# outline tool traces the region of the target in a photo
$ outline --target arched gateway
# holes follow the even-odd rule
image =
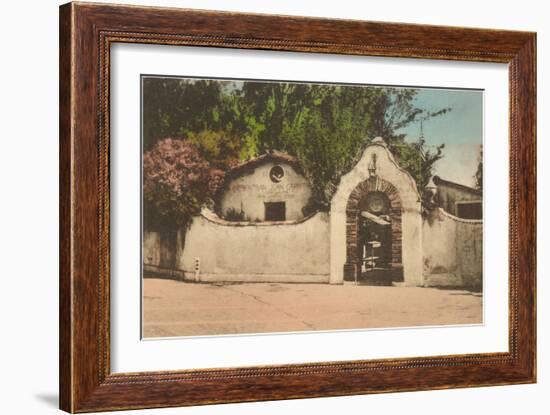
[[[369,267],[375,267],[372,258],[376,258],[376,267],[402,276],[405,285],[421,285],[423,271],[422,248],[422,223],[420,197],[414,180],[406,171],[399,167],[382,138],[375,138],[365,149],[359,161],[341,180],[331,202],[331,283],[337,284],[347,280],[353,280]],[[379,244],[373,245],[374,239]]]
[[[389,272],[394,278],[402,273],[402,225],[401,220],[402,208],[398,190],[391,183],[374,175],[366,180],[358,184],[349,196],[346,208],[346,261],[344,265],[344,280],[354,280],[361,276],[362,270],[376,267],[377,271]],[[381,222],[376,222],[378,217]]]

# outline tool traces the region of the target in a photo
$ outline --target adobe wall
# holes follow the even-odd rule
[[[158,267],[160,266],[161,246],[160,239],[160,235],[158,232],[144,231],[143,234],[142,248],[142,252],[144,264],[153,266]]]
[[[483,220],[471,220],[458,218],[446,212],[442,209],[435,209],[423,225],[424,280],[424,286],[466,287],[477,289],[482,288],[483,269],[482,253]]]
[[[329,220],[328,213],[318,212],[300,221],[272,222],[255,223],[251,222],[231,222],[223,220],[210,211],[205,209],[200,216],[195,217],[191,226],[186,233],[185,248],[179,253],[178,268],[184,270],[186,279],[205,281],[304,282],[328,282],[330,269],[329,258]],[[194,270],[196,258],[200,259],[200,273],[196,279]]]
[[[382,191],[390,198],[392,225],[392,266],[401,259],[405,286],[424,286],[481,287],[483,274],[482,253],[483,221],[457,218],[441,209],[434,210],[423,220],[420,197],[414,179],[404,170],[399,167],[383,140],[375,139],[364,151],[360,159],[351,171],[343,176],[331,200],[330,213],[318,212],[306,218],[276,222],[234,222],[224,220],[206,208],[193,221],[187,232],[179,232],[175,246],[171,246],[156,232],[144,232],[143,257],[145,271],[198,281],[309,282],[343,284],[346,262],[357,241],[357,229],[349,225],[357,216],[351,209],[361,197],[371,191]],[[273,163],[267,163],[253,172],[267,177]],[[373,159],[376,154],[376,170],[374,175],[369,175],[369,164]],[[195,273],[196,259],[200,261],[200,271]],[[167,262],[175,262],[175,266],[165,267]],[[253,176],[247,183],[254,183]]]

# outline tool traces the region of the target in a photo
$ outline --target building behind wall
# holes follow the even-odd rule
[[[311,197],[311,187],[303,172],[297,159],[285,153],[277,151],[270,151],[231,170],[227,175],[219,199],[219,214],[224,219],[256,222],[265,221],[290,221],[302,219],[304,215],[304,211]]]
[[[436,200],[439,206],[452,215],[464,219],[482,219],[482,194],[481,190],[443,179],[435,175],[432,179],[435,186],[437,187]]]

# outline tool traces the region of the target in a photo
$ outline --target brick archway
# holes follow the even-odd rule
[[[394,185],[387,181],[378,177],[372,177],[358,184],[349,196],[346,207],[346,261],[344,265],[344,279],[349,280],[354,280],[361,270],[361,261],[358,251],[358,245],[360,218],[360,203],[362,199],[366,197],[369,192],[382,192],[388,197],[390,204],[389,214],[391,219],[392,248],[391,255],[391,265],[393,269],[397,269],[402,268],[402,206],[400,197],[398,192]]]

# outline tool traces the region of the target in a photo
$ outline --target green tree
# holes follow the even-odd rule
[[[412,123],[429,119],[444,114],[451,109],[447,108],[432,112],[414,106],[415,89],[284,83],[245,83],[237,95],[237,111],[244,122],[240,123],[241,132],[254,146],[249,153],[260,152],[273,148],[288,152],[298,157],[303,164],[314,185],[316,198],[322,204],[328,203],[324,190],[340,176],[355,158],[358,150],[366,144],[367,138],[383,137],[402,166],[410,172],[420,187],[424,186],[431,176],[434,163],[443,156],[443,145],[431,150],[423,138],[413,142],[406,141],[400,130]]]
[[[224,171],[211,165],[201,153],[200,149],[189,140],[167,138],[156,143],[143,157],[143,181],[144,221],[147,226],[157,230],[173,230],[179,227],[184,227],[190,223],[192,216],[197,214],[203,205],[209,202],[223,181]]]
[[[187,136],[191,133],[198,133],[205,130],[217,131],[222,130],[231,131],[235,115],[232,111],[234,107],[231,102],[232,97],[223,90],[223,84],[214,80],[190,80],[184,79],[145,77],[142,82],[143,94],[142,98],[143,114],[143,148],[145,152],[153,147],[156,142],[166,137]]]
[[[296,155],[302,164],[313,185],[316,204],[326,205],[329,201],[326,192],[328,185],[337,181],[342,172],[349,168],[350,162],[367,141],[369,122],[369,115],[357,107],[361,102],[353,97],[355,91],[349,91],[344,88],[340,88],[334,93],[326,90],[314,91],[319,93],[310,106],[301,110],[293,123],[284,123],[281,138],[284,142],[285,149],[290,153]]]
[[[176,251],[178,236],[178,230],[186,231],[194,216],[200,212],[201,207],[209,202],[223,182],[224,172],[209,163],[201,152],[201,149],[189,140],[168,138],[156,142],[143,156],[143,220],[145,229],[159,232],[161,248],[160,266],[173,269],[176,265]],[[181,240],[182,245],[185,240],[184,233]]]
[[[379,88],[370,108],[370,117],[372,124],[369,130],[369,137],[381,136],[385,140],[401,167],[408,171],[416,181],[419,190],[424,188],[433,174],[433,165],[443,157],[444,144],[434,147],[428,146],[422,132],[417,140],[407,141],[405,134],[401,132],[403,128],[418,122],[422,123],[432,118],[444,115],[449,112],[452,108],[442,108],[435,111],[430,111],[415,106],[415,97],[418,93],[418,89],[396,88]]]
[[[448,107],[431,113],[415,105],[416,89],[279,82],[236,82],[166,78],[143,78],[143,126],[144,150],[148,152],[161,138],[169,136],[184,136],[197,147],[201,156],[213,166],[226,171],[237,160],[244,160],[274,149],[287,152],[299,158],[314,187],[315,200],[322,205],[329,202],[326,190],[350,167],[357,154],[370,138],[382,136],[401,165],[416,179],[419,188],[423,188],[431,176],[434,163],[443,156],[443,147],[429,148],[423,137],[413,142],[407,140],[401,129],[413,123],[423,121],[447,113]]]
[[[478,160],[478,164],[476,172],[474,176],[475,185],[476,189],[483,191],[483,148],[481,144],[479,148]]]
[[[225,171],[236,165],[239,162],[242,145],[241,139],[235,134],[229,131],[217,130],[219,131],[204,130],[197,133],[190,132],[187,139],[196,146],[204,160],[207,160],[211,166]]]

